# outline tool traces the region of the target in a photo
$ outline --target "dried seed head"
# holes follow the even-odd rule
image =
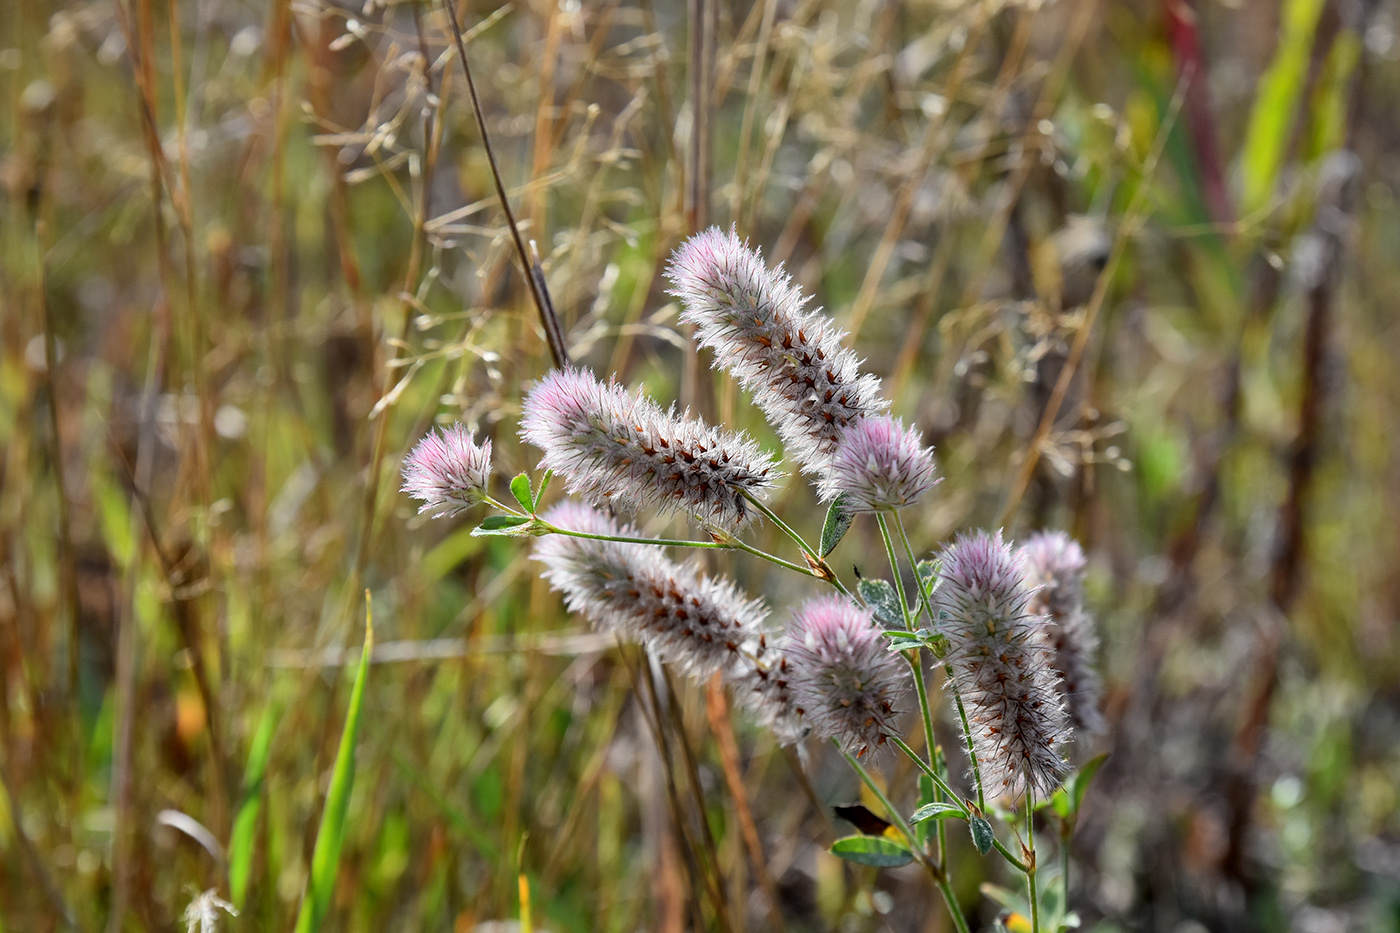
[[[402,491],[423,502],[419,513],[431,513],[433,517],[450,517],[477,504],[485,497],[491,469],[492,442],[485,440],[479,447],[465,426],[457,423],[439,433],[433,430],[422,438],[405,460],[402,471],[403,480]]]
[[[904,429],[902,422],[886,415],[856,420],[842,432],[839,444],[822,475],[819,490],[823,500],[828,501],[845,494],[843,505],[849,512],[871,512],[897,510],[913,504],[939,481],[936,477],[932,449],[924,447],[917,431]]]
[[[839,596],[824,596],[807,602],[791,619],[781,648],[788,661],[793,701],[813,733],[822,738],[834,737],[845,751],[858,754],[880,746],[889,734],[897,734],[898,704],[908,689],[908,676],[876,626],[871,611]]]
[[[782,438],[789,454],[808,472],[819,472],[834,452],[842,430],[857,419],[877,414],[888,408],[876,377],[860,374],[858,357],[841,343],[845,335],[827,315],[803,309],[807,300],[781,269],[768,269],[758,252],[747,247],[734,232],[713,227],[690,238],[677,249],[666,272],[683,307],[681,321],[695,325],[699,344],[714,350],[717,365],[732,374],[746,389]]]
[[[1030,611],[1031,589],[1026,585],[1020,561],[998,533],[979,532],[958,537],[943,555],[939,584],[933,599],[937,624],[947,637],[954,677],[968,714],[969,727],[985,788],[989,794],[1016,797],[1030,789],[1043,798],[1054,791],[1069,770],[1057,749],[1068,737],[1068,728],[1044,639],[1045,618]]]
[[[701,522],[734,532],[754,515],[746,494],[763,495],[780,475],[774,468],[774,461],[743,435],[712,428],[697,420],[663,409],[645,395],[633,395],[616,383],[603,383],[587,370],[569,369],[549,373],[524,400],[521,435],[544,452],[541,464],[567,478],[570,490],[598,504],[612,502],[629,511],[651,504],[665,511],[684,511]]]
[[[1046,642],[1052,652],[1052,662],[1072,727],[1087,733],[1101,733],[1106,726],[1099,708],[1101,682],[1093,665],[1098,643],[1093,617],[1085,610],[1083,588],[1086,560],[1081,546],[1062,531],[1038,532],[1027,539],[1020,552],[1027,583],[1034,591],[1029,605],[1030,611],[1049,617],[1045,633]]]
[[[537,540],[534,556],[548,567],[543,577],[564,594],[566,607],[587,617],[594,625],[642,643],[659,658],[700,679],[718,672],[732,688],[735,698],[786,745],[798,740],[804,730],[791,698],[786,664],[781,653],[770,646],[762,628],[767,612],[761,601],[747,599],[731,582],[697,575],[693,568],[668,561],[657,546],[548,535]],[[636,529],[618,523],[599,510],[568,501],[549,510],[544,519],[560,528],[594,534],[636,536]]]

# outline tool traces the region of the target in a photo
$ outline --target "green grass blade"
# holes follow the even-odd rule
[[[372,616],[366,591],[367,619],[365,640],[350,699],[349,707],[313,852],[309,886],[301,906],[296,926],[296,933],[315,933],[323,920],[330,904],[338,870],[347,812],[354,776],[354,755],[373,641]]]
[[[245,769],[240,802],[228,848],[229,888],[233,905],[242,909],[250,877],[256,830],[262,795],[262,787],[270,754],[272,741],[281,711],[277,702],[269,701],[264,710],[255,733]]]
[[[1258,83],[1258,92],[1251,112],[1241,156],[1244,213],[1252,213],[1267,205],[1273,194],[1305,82],[1316,27],[1323,5],[1322,0],[1288,0],[1283,9],[1282,33],[1273,61]]]

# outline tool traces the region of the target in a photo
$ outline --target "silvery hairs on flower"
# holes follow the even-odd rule
[[[479,503],[486,494],[491,468],[492,445],[488,438],[478,447],[466,426],[456,423],[440,432],[431,431],[420,440],[404,461],[402,491],[423,502],[419,513],[431,513],[432,517],[451,517]]]
[[[520,435],[543,451],[541,465],[567,478],[571,491],[599,505],[607,500],[631,512],[643,506],[655,506],[664,511],[684,511],[700,521],[729,532],[737,530],[751,518],[754,510],[744,494],[763,495],[780,475],[774,461],[743,434],[723,431],[671,410],[666,411],[645,395],[633,395],[616,383],[603,383],[589,371],[573,368],[550,372],[524,399]]]
[[[700,344],[713,350],[717,365],[732,374],[748,392],[782,438],[789,454],[808,472],[819,472],[836,449],[841,430],[857,419],[878,414],[890,406],[880,395],[879,379],[859,372],[859,358],[841,342],[845,336],[830,317],[804,308],[807,300],[781,269],[768,269],[758,252],[747,247],[732,229],[728,234],[713,227],[690,238],[677,249],[666,271],[673,287],[670,293],[682,301],[682,322],[693,324]]]
[[[913,504],[937,483],[932,450],[923,446],[922,439],[916,430],[906,430],[901,422],[888,415],[857,419],[843,430],[839,443],[817,486],[822,500],[830,501],[844,494],[842,506],[847,512],[875,512],[901,509]]]
[[[843,750],[857,755],[881,746],[888,735],[897,734],[898,704],[909,688],[909,676],[889,648],[870,611],[841,596],[827,595],[808,601],[791,618],[781,647],[788,661],[793,700],[813,734],[820,738],[835,738]]]
[[[1081,546],[1062,531],[1045,531],[1031,535],[1019,551],[1027,582],[1034,590],[1029,606],[1030,610],[1050,618],[1044,634],[1052,653],[1052,665],[1058,676],[1058,685],[1065,699],[1067,713],[1072,726],[1087,733],[1101,733],[1106,726],[1099,708],[1101,682],[1094,665],[1098,642],[1093,617],[1085,610],[1083,589],[1086,561]]]
[[[943,553],[939,587],[933,596],[935,624],[947,636],[954,677],[968,713],[969,728],[987,793],[1016,798],[1030,788],[1042,799],[1054,791],[1069,770],[1057,749],[1068,737],[1068,728],[1044,639],[1045,618],[1030,611],[1031,594],[1020,562],[1000,534],[980,531],[959,537]]]
[[[702,680],[718,671],[734,689],[735,698],[786,743],[794,742],[802,732],[787,689],[786,663],[779,652],[769,645],[763,630],[766,610],[761,600],[748,599],[729,580],[699,576],[692,567],[669,561],[657,546],[580,538],[564,535],[547,535],[537,540],[533,556],[547,566],[543,577],[564,596],[567,608],[588,618],[596,626],[644,644],[659,658]],[[636,537],[638,532],[596,509],[576,502],[561,502],[542,517],[557,527],[590,534]]]

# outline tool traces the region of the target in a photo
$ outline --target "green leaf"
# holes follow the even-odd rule
[[[953,818],[967,818],[968,814],[962,807],[956,804],[945,802],[932,802],[918,808],[910,817],[910,821],[915,823],[929,820]]]
[[[528,475],[523,472],[512,478],[510,485],[510,491],[518,503],[528,512],[533,514],[535,510],[535,501]]]
[[[535,497],[536,504],[542,502],[546,491],[554,474],[552,470],[546,470],[541,479],[538,491]]]
[[[525,516],[503,515],[492,515],[486,517],[477,528],[471,532],[475,536],[498,534],[511,534],[512,530],[532,522],[531,518]]]
[[[925,560],[917,562],[916,573],[926,592],[932,593],[937,588],[939,573],[941,569],[941,563],[935,560]]]
[[[1288,0],[1283,4],[1282,31],[1273,61],[1257,83],[1258,91],[1250,114],[1240,159],[1243,184],[1242,213],[1249,214],[1265,207],[1273,196],[1278,175],[1287,151],[1306,81],[1317,24],[1324,5],[1323,0]]]
[[[898,867],[913,862],[913,855],[906,846],[888,838],[874,836],[856,835],[842,838],[833,843],[830,849],[831,853],[845,860],[859,864],[877,867]]]
[[[251,872],[252,860],[264,779],[276,726],[280,719],[281,711],[278,703],[270,702],[264,708],[251,744],[242,785],[241,799],[228,846],[229,885],[232,901],[237,908],[243,906]]]
[[[883,579],[861,579],[858,584],[858,590],[861,597],[873,611],[877,620],[887,627],[903,626],[904,620],[898,597],[892,585]]]
[[[829,506],[822,531],[820,547],[820,556],[825,557],[831,553],[850,528],[853,521],[854,515],[843,508],[843,504],[846,497],[843,493],[837,497]]]
[[[992,849],[994,841],[994,832],[990,823],[984,817],[974,815],[969,818],[969,826],[973,842],[980,854],[985,855]]]
[[[316,933],[327,913],[336,882],[355,768],[354,756],[364,699],[365,687],[373,645],[372,615],[369,604],[369,592],[366,591],[367,616],[365,640],[349,702],[349,706],[313,851],[309,886],[301,905],[295,929],[296,933]]]
[[[1073,799],[1073,813],[1077,815],[1088,787],[1108,757],[1108,752],[1103,752],[1086,762],[1071,779]]]

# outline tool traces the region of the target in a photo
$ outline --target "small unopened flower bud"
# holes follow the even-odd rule
[[[699,344],[714,350],[716,364],[736,377],[778,432],[790,454],[808,472],[818,472],[835,451],[841,430],[854,421],[884,411],[889,403],[881,397],[879,379],[859,373],[859,359],[841,343],[845,335],[826,314],[805,310],[807,300],[781,269],[769,269],[758,252],[747,247],[732,230],[727,234],[715,226],[690,238],[678,248],[666,272],[683,307],[682,321],[694,325]]]
[[[1031,611],[1049,617],[1044,637],[1053,654],[1052,662],[1073,728],[1089,733],[1101,732],[1105,725],[1099,706],[1101,682],[1093,665],[1098,641],[1093,618],[1085,609],[1083,588],[1086,560],[1081,546],[1062,531],[1039,532],[1027,539],[1020,552],[1028,585],[1035,589],[1029,605]]]
[[[968,715],[970,733],[986,791],[1015,798],[1029,788],[1042,798],[1054,791],[1069,770],[1057,749],[1068,737],[1068,729],[1044,637],[1045,619],[1030,610],[1031,590],[1026,586],[1022,565],[999,533],[978,532],[958,537],[943,555],[939,586],[933,597],[936,623],[948,638],[948,657]]]
[[[821,498],[828,501],[844,494],[843,507],[850,512],[871,512],[897,510],[911,505],[937,483],[932,450],[924,447],[917,431],[905,429],[900,421],[886,415],[858,419],[846,427],[819,484]]]
[[[567,478],[570,490],[598,504],[608,500],[630,511],[652,504],[664,511],[679,510],[728,532],[737,529],[754,515],[746,495],[764,495],[778,476],[773,460],[742,434],[722,431],[660,407],[645,395],[633,395],[616,383],[604,383],[585,370],[571,369],[551,372],[524,399],[521,435],[544,452],[541,465]]]
[[[479,447],[465,426],[458,422],[440,433],[433,431],[423,437],[405,460],[402,472],[403,480],[402,491],[423,502],[419,513],[431,513],[433,517],[450,517],[479,503],[486,496],[491,467],[491,440],[484,440]]]
[[[882,745],[888,735],[897,734],[898,705],[908,688],[908,676],[876,626],[872,612],[843,597],[831,595],[812,599],[793,615],[781,649],[788,662],[793,701],[813,733],[819,738],[835,738],[845,751],[857,754]]]

